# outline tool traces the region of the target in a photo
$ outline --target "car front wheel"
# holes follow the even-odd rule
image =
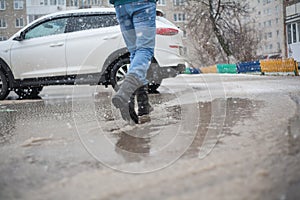
[[[8,84],[9,86],[8,80],[3,71],[0,68],[0,100],[4,100],[6,98],[10,91],[9,92],[9,88]]]

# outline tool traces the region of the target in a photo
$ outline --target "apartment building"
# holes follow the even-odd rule
[[[183,31],[183,41],[185,48],[184,50],[186,54],[189,54],[189,50],[190,42],[187,37],[187,32],[188,30],[186,29],[187,17],[187,13],[185,13],[184,5],[186,0],[158,0],[157,3],[157,9],[162,11],[164,15],[165,18],[172,22]]]
[[[283,0],[248,0],[250,8],[250,18],[253,23],[253,25],[258,32],[260,40],[259,48],[257,50],[257,56],[264,57],[272,58],[281,57],[285,57],[285,46],[284,27],[283,4]],[[185,33],[188,33],[188,30],[185,30],[185,23],[187,19],[187,13],[184,12],[184,8],[185,0],[158,0],[157,8],[164,12],[166,18],[173,22],[179,27],[184,30]],[[187,37],[184,43],[188,46],[190,46]]]
[[[285,24],[286,28],[287,48],[287,53],[288,57],[291,57],[300,62],[300,0],[296,0],[292,1],[285,1]]]
[[[112,6],[109,2],[109,0],[67,0],[67,9],[71,9],[86,8],[105,7],[112,7]]]
[[[26,4],[25,0],[0,0],[0,41],[8,39],[11,36],[27,24],[26,11]]]
[[[84,8],[105,7],[110,7],[109,0],[27,0],[27,8],[28,22],[30,22],[44,15],[64,10],[80,9]]]
[[[64,10],[66,10],[66,0],[26,0],[27,19],[29,23],[38,18],[47,14],[48,14]]]
[[[263,57],[285,57],[285,48],[284,27],[283,4],[283,0],[249,0],[248,2],[250,6],[251,10],[251,17],[253,20],[254,26],[258,32],[260,41],[259,48],[257,51],[257,55]]]

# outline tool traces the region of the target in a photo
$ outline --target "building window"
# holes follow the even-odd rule
[[[24,19],[22,18],[17,18],[16,21],[16,27],[19,28],[23,27],[24,25]]]
[[[272,38],[272,32],[269,32],[268,34],[268,38]]]
[[[294,24],[296,23],[292,24],[292,31],[293,39],[293,43],[296,43],[297,42],[296,37],[297,36],[296,31],[296,24]]]
[[[174,21],[177,21],[177,14],[172,15],[174,16]]]
[[[269,8],[267,9],[264,10],[264,15],[271,15],[271,10]]]
[[[186,30],[183,30],[183,38],[187,38],[187,34]]]
[[[0,10],[6,10],[6,1],[4,0],[0,0]]]
[[[298,27],[298,42],[300,42],[300,23],[299,21],[297,25]]]
[[[9,39],[5,36],[0,36],[0,41],[3,41]]]
[[[292,27],[291,24],[288,24],[287,27],[287,32],[288,40],[288,44],[291,44],[292,43],[292,39],[291,28]]]
[[[185,15],[185,13],[175,13],[174,16],[174,21],[177,22],[182,22],[186,20]]]
[[[288,44],[295,43],[298,41],[299,43],[300,41],[300,23],[298,22],[299,23],[295,23],[289,24],[287,26],[287,32]]]
[[[272,21],[270,19],[268,22],[268,26],[271,27],[272,25]]]
[[[63,0],[58,0],[58,5],[64,5],[65,3],[65,1]]]
[[[19,10],[23,9],[24,3],[24,1],[22,0],[14,0],[14,8],[15,10]]]
[[[166,0],[158,0],[157,3],[158,6],[165,6],[166,4]]]
[[[47,6],[48,4],[48,0],[44,0],[44,5]],[[41,1],[41,3],[42,3],[42,2]]]
[[[265,4],[263,5],[271,3],[272,0],[263,0],[263,4]]]
[[[269,46],[270,51],[271,50],[273,49],[273,45],[271,43]]]
[[[173,0],[174,7],[175,6],[179,6],[184,5],[185,1],[186,0]]]
[[[182,14],[180,13],[176,14],[178,15],[177,19],[178,17],[178,21],[182,21]]]
[[[71,6],[74,6],[78,7],[79,3],[78,5],[78,0],[71,0]]]
[[[29,15],[28,20],[29,18],[29,23],[30,23],[35,20],[42,16],[43,15]]]
[[[7,28],[7,26],[6,19],[2,18],[0,18],[0,28]]]
[[[50,0],[50,5],[57,5],[57,0]]]
[[[101,5],[100,0],[87,0],[86,2],[88,6],[96,5],[100,5],[100,3]]]

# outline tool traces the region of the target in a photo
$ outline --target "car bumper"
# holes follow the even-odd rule
[[[185,71],[186,65],[187,64],[178,64],[177,66],[173,66],[163,67],[161,69],[161,75],[163,79],[166,78],[176,77],[177,75],[181,74]]]

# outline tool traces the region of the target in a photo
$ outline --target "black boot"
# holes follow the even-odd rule
[[[139,119],[138,116],[135,111],[135,99],[136,93],[135,93],[130,97],[129,106],[129,114],[132,121],[137,124],[139,123]]]
[[[112,98],[112,102],[114,106],[120,110],[122,117],[124,120],[129,122],[132,120],[136,123],[138,123],[138,116],[137,118],[136,113],[134,110],[134,96],[135,91],[143,85],[142,82],[138,80],[135,76],[128,74],[130,75],[127,75],[122,84],[117,92]]]
[[[148,87],[144,85],[145,86],[140,87],[136,92],[138,107],[138,114],[139,122],[140,124],[145,123],[151,121],[149,114],[153,111],[153,109],[149,102],[148,93]]]

